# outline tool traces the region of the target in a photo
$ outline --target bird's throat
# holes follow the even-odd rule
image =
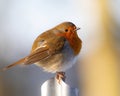
[[[73,50],[75,55],[78,55],[82,46],[82,42],[78,36],[76,32],[72,33],[74,32],[70,33],[72,32],[66,34],[66,38],[69,42],[70,45]]]
[[[80,51],[82,46],[82,42],[80,38],[78,37],[77,32],[69,32],[65,33],[57,34],[59,36],[65,37],[68,41],[70,45],[73,50],[75,55],[78,55]]]

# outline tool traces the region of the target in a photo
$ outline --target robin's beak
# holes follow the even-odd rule
[[[73,32],[77,32],[77,30],[81,30],[79,29],[81,28],[77,27],[73,30]]]
[[[78,27],[74,30],[76,31],[82,29]]]

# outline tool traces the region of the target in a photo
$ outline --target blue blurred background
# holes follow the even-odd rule
[[[34,40],[40,33],[45,31],[64,21],[70,21],[72,22],[82,29],[78,31],[79,36],[83,42],[83,46],[77,64],[67,71],[67,82],[70,86],[75,87],[80,89],[81,96],[118,96],[119,78],[118,80],[119,75],[120,49],[120,42],[119,44],[120,38],[120,11],[119,7],[120,3],[120,0],[58,0],[0,0],[0,69],[7,65],[29,54],[32,44]],[[43,82],[54,76],[54,74],[43,72],[41,68],[39,68],[34,65],[28,66],[17,66],[4,72],[0,72],[0,96],[40,96],[40,87]]]

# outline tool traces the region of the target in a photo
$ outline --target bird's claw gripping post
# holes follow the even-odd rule
[[[65,73],[66,72],[57,72],[56,75],[56,80],[57,78],[59,85],[60,83],[61,80],[65,81],[66,78]]]

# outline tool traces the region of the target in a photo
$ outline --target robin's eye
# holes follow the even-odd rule
[[[68,32],[68,29],[65,29],[65,32]]]

